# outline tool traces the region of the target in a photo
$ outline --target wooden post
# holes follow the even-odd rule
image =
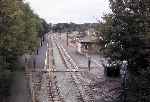
[[[88,65],[89,71],[90,73],[91,65],[91,58],[92,57],[88,56]]]
[[[38,52],[39,52],[37,47],[37,54],[38,56]]]
[[[36,67],[36,61],[35,56],[33,60],[33,66],[35,70]]]
[[[66,38],[67,42],[67,48],[68,46],[68,42],[69,44],[68,39],[68,35],[69,33],[67,31],[67,40]]]

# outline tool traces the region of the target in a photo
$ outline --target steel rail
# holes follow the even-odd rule
[[[82,74],[78,73],[70,72],[72,81],[76,87],[79,91],[80,96],[77,97],[82,101],[80,102],[95,102],[95,97],[94,97],[92,92],[91,91],[91,90],[88,85],[83,85],[85,84],[83,80],[84,80],[81,75]],[[75,62],[74,60],[73,62],[73,60],[67,52],[66,49],[64,49],[62,45],[57,41],[57,44],[55,39],[54,41],[56,45],[59,50],[63,60],[67,68],[68,69],[72,70],[73,69],[77,71],[79,71],[79,68]]]

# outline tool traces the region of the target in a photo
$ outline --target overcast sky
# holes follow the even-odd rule
[[[68,22],[66,23],[72,22],[76,23],[97,22],[97,19],[101,19],[99,18],[105,13],[106,13],[110,12],[108,0],[24,0],[29,3],[31,7],[34,11],[36,13],[41,17],[45,19],[47,22],[56,23],[61,23]]]

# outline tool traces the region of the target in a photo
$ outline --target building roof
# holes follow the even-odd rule
[[[86,36],[82,38],[79,38],[79,42],[86,42],[84,43],[88,42],[95,43],[97,42],[95,37],[90,36]]]

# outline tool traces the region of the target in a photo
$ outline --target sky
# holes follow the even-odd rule
[[[49,23],[54,23],[52,24],[61,23],[67,23],[72,22],[81,24],[82,23],[94,23],[98,21],[104,15],[102,14],[108,13],[110,12],[109,5],[109,4],[108,0],[25,0],[25,2],[28,2],[35,13],[37,13],[40,17],[44,19]]]

